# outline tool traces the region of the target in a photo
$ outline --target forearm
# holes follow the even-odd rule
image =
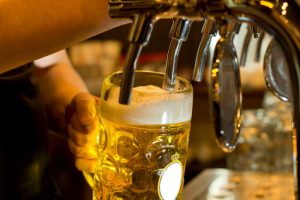
[[[88,92],[87,88],[81,78],[72,67],[72,66],[66,63],[60,63],[45,69],[38,69],[37,71],[39,79],[40,90],[45,103],[46,109],[48,115],[50,128],[58,132],[63,133],[65,130],[65,111],[66,107],[72,100],[75,95],[81,92]]]
[[[117,26],[128,22],[129,21],[111,19],[108,14],[108,0],[21,0],[0,0],[0,74],[28,62],[67,47],[78,42]]]

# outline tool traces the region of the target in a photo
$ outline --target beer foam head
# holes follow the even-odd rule
[[[119,97],[120,88],[118,87],[111,88],[111,90],[106,100],[102,100],[101,105],[101,116],[111,121],[128,124],[146,125],[163,124],[170,124],[183,122],[191,120],[193,98],[192,97],[192,93],[186,93],[170,92],[156,86],[149,85],[147,86],[141,86],[133,88],[131,96],[131,101],[129,105],[123,105],[118,103]]]

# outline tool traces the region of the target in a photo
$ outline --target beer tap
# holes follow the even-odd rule
[[[164,12],[168,11],[173,4],[172,2],[162,2],[158,4],[155,0],[134,0],[130,1],[122,0],[110,0],[109,5],[109,13],[111,17],[118,17],[120,18],[125,17],[130,18],[134,21],[131,26],[129,34],[128,39],[130,43],[127,51],[124,65],[123,70],[123,76],[120,93],[119,102],[122,104],[130,104],[131,92],[134,82],[136,65],[141,52],[143,47],[147,45],[149,41],[157,15]]]
[[[281,100],[285,102],[291,101],[291,85],[288,74],[289,72],[287,66],[287,61],[282,49],[280,45],[273,38],[269,44],[266,50],[263,65],[264,79],[265,77],[266,84],[270,91]]]
[[[211,70],[210,97],[214,121],[215,132],[220,146],[224,151],[229,152],[234,151],[240,131],[241,115],[241,105],[242,103],[241,86],[239,68],[236,51],[233,42],[233,38],[240,28],[240,24],[234,19],[220,19],[219,22],[220,25],[219,30],[220,38],[216,45]]]
[[[248,29],[245,37],[242,49],[240,61],[240,66],[245,66],[246,64],[246,63],[248,52],[249,47],[252,36],[256,39],[259,39],[260,33],[260,31],[258,27],[253,25],[248,25],[247,28]]]
[[[130,100],[131,92],[134,82],[134,75],[138,59],[143,47],[148,44],[153,27],[153,20],[151,15],[149,16],[145,14],[143,15],[138,15],[134,16],[133,24],[132,24],[128,40],[130,41],[129,48],[128,48],[125,60],[123,73],[123,77],[121,87],[119,102],[122,104],[129,104]]]
[[[183,42],[187,40],[190,29],[192,22],[191,20],[180,18],[176,18],[173,22],[170,32],[170,36],[171,40],[168,52],[166,66],[166,70],[163,84],[163,88],[168,90],[171,91],[174,89],[176,81],[177,67],[177,63],[180,50]]]
[[[239,21],[239,23],[247,23],[262,28],[264,32],[272,35],[282,48],[286,58],[287,74],[291,84],[289,100],[292,104],[293,116],[293,141],[294,153],[293,157],[295,182],[295,199],[299,200],[298,195],[300,188],[298,183],[299,177],[299,169],[300,129],[300,19],[300,3],[296,0],[271,0],[267,1],[263,0],[248,1],[228,0],[170,0],[133,0],[129,1],[125,0],[110,0],[109,7],[111,17],[121,17],[134,18],[138,28],[134,30],[140,30],[142,29],[146,31],[131,31],[136,32],[135,36],[139,36],[141,32],[146,33],[144,36],[149,36],[152,28],[145,28],[153,26],[153,20],[157,20],[160,18],[167,18],[171,19],[179,17],[180,18],[195,20],[202,20],[209,15],[216,18],[229,17]],[[122,88],[124,94],[121,103],[128,103],[130,99],[130,92],[134,77],[134,66],[141,49],[144,43],[132,42],[131,49],[128,54],[127,59],[128,67],[124,67],[124,71],[131,70],[127,79],[124,79],[124,86],[129,88],[126,90]],[[141,37],[145,39],[137,41],[145,41],[150,37]],[[230,87],[236,88],[235,86],[227,85]],[[224,56],[225,60],[231,61]],[[231,104],[231,102],[222,102],[224,103]],[[217,63],[217,59],[214,59],[215,63]],[[238,79],[233,76],[232,79]],[[226,91],[227,88],[221,88]],[[215,72],[219,71],[216,68]],[[136,16],[143,16],[141,18]]]
[[[197,53],[196,58],[193,75],[193,80],[198,82],[202,81],[203,74],[205,66],[207,59],[208,52],[211,40],[212,37],[216,35],[217,30],[216,29],[216,25],[215,20],[213,17],[209,16],[207,18],[206,16],[202,29],[202,35],[200,43],[198,49]]]
[[[261,50],[263,41],[265,37],[265,32],[263,31],[261,31],[259,35],[256,48],[255,59],[256,62],[259,62],[261,57]]]

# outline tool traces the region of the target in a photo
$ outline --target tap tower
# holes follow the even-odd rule
[[[201,81],[209,44],[212,36],[217,33],[221,36],[216,46],[212,61],[211,72],[211,89],[210,93],[212,104],[215,125],[215,129],[220,146],[226,151],[231,151],[234,149],[240,127],[241,95],[239,71],[239,64],[243,64],[244,60],[238,61],[232,42],[234,36],[239,30],[240,23],[248,23],[252,29],[248,31],[258,38],[261,31],[271,34],[282,48],[285,55],[287,67],[287,75],[291,84],[290,93],[286,95],[284,99],[292,103],[293,117],[293,156],[295,184],[295,196],[298,200],[299,183],[299,168],[298,164],[299,156],[298,151],[300,143],[299,139],[300,123],[300,96],[299,92],[300,80],[300,0],[129,0],[110,0],[109,4],[110,14],[112,18],[132,18],[132,23],[128,38],[130,43],[125,61],[123,78],[119,102],[126,105],[130,102],[131,90],[133,86],[136,64],[142,49],[149,42],[152,30],[157,20],[165,18],[173,19],[173,26],[170,32],[171,42],[168,52],[166,74],[164,83],[164,87],[171,91],[176,75],[178,53],[180,52],[181,43],[187,40],[188,33],[193,21],[203,21],[202,36],[199,46],[195,63],[193,78],[196,81]],[[227,113],[228,119],[224,119],[223,111]],[[226,97],[229,101],[223,101]],[[231,101],[231,106],[227,103]],[[223,88],[227,88],[225,92]]]

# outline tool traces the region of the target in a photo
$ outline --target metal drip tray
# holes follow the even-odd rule
[[[295,200],[294,193],[294,183],[293,174],[289,173],[273,173],[251,172],[238,172],[225,169],[207,169],[201,173],[188,183],[186,185],[183,192],[183,199],[186,200]]]

